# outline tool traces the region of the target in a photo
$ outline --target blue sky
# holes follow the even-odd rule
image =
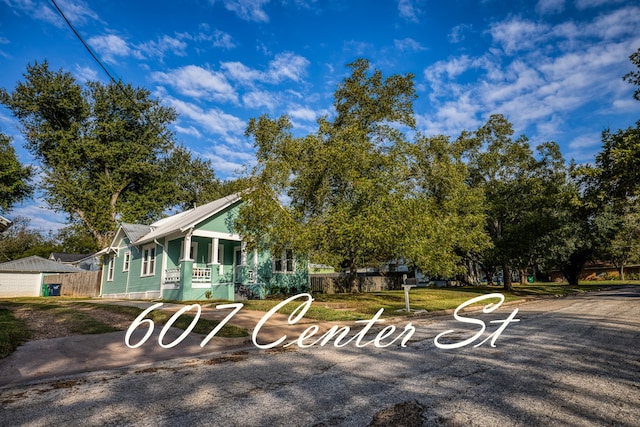
[[[345,64],[363,56],[386,75],[414,73],[418,97],[414,107],[419,130],[425,134],[446,134],[455,138],[463,129],[474,130],[493,113],[503,114],[512,122],[517,134],[525,133],[533,146],[549,140],[558,142],[566,159],[589,162],[600,149],[600,134],[604,128],[618,129],[633,125],[640,117],[640,103],[632,99],[633,87],[620,78],[634,68],[627,57],[640,47],[640,4],[632,1],[598,0],[481,1],[387,0],[187,0],[181,1],[57,0],[57,4],[111,72],[128,83],[146,88],[180,114],[174,126],[177,139],[198,155],[212,160],[218,177],[229,178],[254,161],[252,142],[243,136],[247,120],[265,113],[273,117],[289,114],[298,132],[313,132],[316,118],[331,113],[335,86],[348,74]],[[63,68],[81,81],[109,79],[47,0],[0,0],[0,86],[11,91],[22,78],[27,64],[47,59],[53,69]],[[47,211],[38,200],[16,207],[10,216],[31,216],[34,225],[46,230],[60,227],[65,216]],[[0,131],[13,137],[22,162],[30,163],[32,159],[22,148],[23,139],[11,114],[0,106]]]

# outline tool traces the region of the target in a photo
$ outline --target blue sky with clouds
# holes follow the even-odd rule
[[[362,56],[385,74],[414,73],[418,97],[414,107],[419,130],[425,134],[444,134],[456,137],[463,129],[474,130],[493,113],[503,113],[513,124],[517,134],[526,133],[533,145],[550,140],[560,143],[565,158],[583,162],[592,160],[600,147],[600,134],[604,128],[618,129],[633,125],[640,117],[640,103],[632,99],[633,87],[620,78],[634,68],[627,57],[640,47],[640,5],[633,1],[597,0],[482,1],[390,0],[188,0],[182,1],[56,0],[58,6],[111,72],[128,83],[146,88],[180,114],[174,126],[177,139],[200,156],[211,159],[220,178],[229,178],[254,160],[252,143],[243,136],[247,120],[265,113],[274,117],[288,113],[299,133],[314,131],[316,118],[331,113],[335,86],[349,73],[344,65]],[[48,60],[53,69],[64,68],[81,81],[108,79],[48,0],[0,0],[0,86],[12,91],[30,62]],[[37,201],[19,206],[10,214],[31,217],[36,225],[45,229],[58,228],[65,217],[46,210]],[[23,162],[32,162],[22,147],[23,139],[11,114],[0,106],[0,131],[12,136]]]

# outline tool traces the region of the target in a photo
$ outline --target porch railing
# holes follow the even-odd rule
[[[192,282],[199,283],[211,283],[212,279],[212,275],[211,268],[201,267],[195,267],[195,265],[192,269]],[[164,280],[164,284],[175,284],[180,283],[180,268],[174,268],[165,270]]]
[[[210,268],[193,267],[192,274],[192,280],[193,282],[204,283],[211,283],[211,268]]]
[[[169,269],[165,270],[164,282],[165,284],[174,283],[179,283],[180,281],[180,270],[179,268],[175,268],[173,269]]]

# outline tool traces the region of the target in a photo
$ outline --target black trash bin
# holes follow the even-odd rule
[[[61,284],[49,284],[49,296],[60,296],[61,286]]]

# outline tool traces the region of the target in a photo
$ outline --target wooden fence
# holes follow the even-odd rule
[[[309,287],[311,292],[326,293],[330,294],[337,293],[346,293],[351,292],[351,287],[349,283],[349,274],[329,273],[327,274],[314,274],[309,276]],[[358,275],[358,292],[373,292],[385,290],[400,289],[403,283],[403,277],[398,275],[390,276],[374,276]]]
[[[70,273],[58,274],[45,276],[43,280],[44,284],[61,284],[60,292],[60,296],[87,297],[99,296],[100,292],[101,271],[87,271],[89,272]]]

